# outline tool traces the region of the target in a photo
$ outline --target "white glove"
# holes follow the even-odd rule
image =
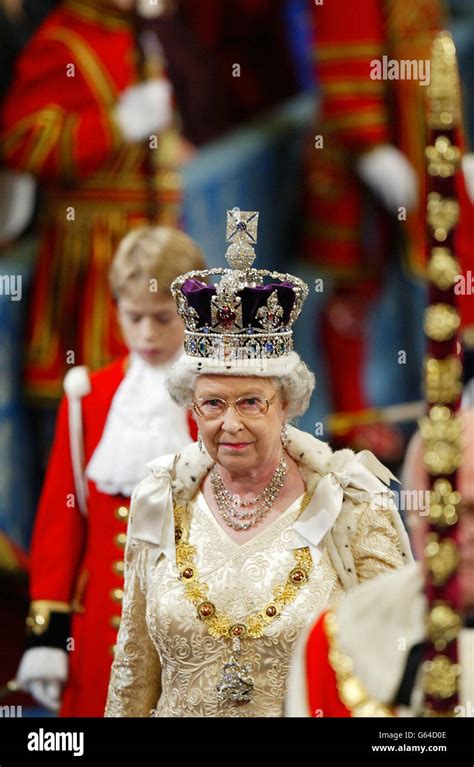
[[[48,647],[38,647],[27,650],[22,657],[16,676],[16,681],[20,688],[29,693],[43,706],[56,712],[59,710],[63,686],[68,676],[68,659],[67,654],[64,650]]]
[[[173,118],[172,89],[170,83],[164,79],[156,79],[129,87],[123,92],[115,109],[115,117],[126,139],[131,142],[143,141],[151,135],[160,131],[169,126]]]
[[[0,169],[0,199],[2,203],[0,207],[0,244],[7,243],[20,235],[33,217],[35,201],[36,188],[34,178],[30,174],[17,172],[6,169]]]
[[[136,10],[139,16],[146,18],[156,18],[163,14],[166,10],[167,6],[166,0],[136,0]]]
[[[392,145],[386,144],[377,147],[361,155],[356,162],[356,170],[359,176],[376,195],[391,213],[397,213],[399,208],[403,207],[408,211],[412,210],[418,206],[418,183],[415,170],[403,153]]]
[[[465,186],[467,194],[472,204],[474,204],[474,153],[468,153],[462,156],[462,170],[463,170]]]

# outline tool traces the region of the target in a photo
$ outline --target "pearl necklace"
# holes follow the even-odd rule
[[[210,475],[212,491],[218,507],[218,511],[228,526],[237,531],[246,530],[256,525],[269,511],[273,505],[285,481],[288,471],[288,463],[283,455],[268,485],[253,499],[246,501],[240,502],[226,488],[215,464],[212,469]],[[261,503],[255,509],[243,511],[242,508],[246,509],[251,505],[258,503],[261,498]]]

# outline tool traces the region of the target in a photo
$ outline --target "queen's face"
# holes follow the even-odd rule
[[[240,415],[233,407],[228,407],[224,415],[208,421],[197,413],[195,417],[208,455],[230,473],[240,473],[277,462],[281,451],[281,430],[286,419],[287,405],[281,401],[271,380],[267,378],[217,375],[203,375],[198,377],[194,396],[195,400],[218,398],[232,403],[239,398],[257,396],[270,400],[275,397],[266,414],[260,417],[249,417]]]

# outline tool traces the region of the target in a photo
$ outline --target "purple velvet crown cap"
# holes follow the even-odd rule
[[[242,319],[244,328],[249,326],[261,328],[261,324],[255,317],[259,308],[267,305],[268,299],[273,291],[277,290],[278,301],[283,309],[283,325],[288,323],[296,298],[293,283],[284,281],[253,287],[246,287],[236,293],[242,300]],[[211,325],[211,297],[217,293],[215,285],[208,285],[194,278],[184,281],[181,290],[190,306],[195,309],[199,316],[199,326]]]

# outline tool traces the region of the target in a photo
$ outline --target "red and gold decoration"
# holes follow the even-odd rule
[[[411,680],[407,680],[408,663],[404,661],[400,669],[392,669],[381,650],[383,639],[374,654],[367,653],[366,643],[369,609],[364,599],[358,606],[363,630],[356,633],[357,641],[348,641],[355,623],[341,620],[348,603],[358,599],[356,590],[339,608],[322,614],[313,627],[297,660],[295,686],[299,695],[297,674],[304,670],[307,699],[302,705],[289,695],[289,705],[298,715],[346,717],[379,716],[405,716],[448,717],[457,715],[461,672],[458,656],[458,637],[463,625],[458,567],[459,563],[458,529],[461,495],[457,488],[457,473],[462,461],[461,426],[458,410],[462,386],[463,367],[458,340],[459,329],[466,319],[463,309],[459,312],[454,286],[462,270],[456,257],[458,220],[462,212],[459,178],[462,134],[461,125],[460,90],[455,48],[450,33],[442,32],[434,39],[431,63],[431,83],[427,93],[430,136],[426,152],[428,184],[427,216],[429,296],[424,325],[427,338],[425,373],[426,414],[421,418],[420,429],[424,445],[424,462],[429,478],[430,496],[428,524],[425,545],[426,578],[422,578],[421,569],[407,573],[419,603],[416,612],[426,621],[420,623],[409,646],[422,652],[422,674],[423,696],[420,708],[413,692],[418,683],[418,658],[414,655]],[[415,611],[402,618],[395,608],[397,635],[405,635],[402,626],[414,628]],[[389,581],[375,580],[371,599],[386,598]],[[398,582],[393,605],[411,604],[409,598]],[[421,597],[422,579],[425,584],[427,610],[424,617]],[[390,684],[382,690],[385,675]],[[377,672],[367,673],[372,664]]]
[[[353,161],[361,154],[379,145],[392,143],[400,149],[416,169],[421,189],[424,183],[423,151],[425,147],[424,90],[416,79],[374,79],[370,77],[372,63],[387,55],[394,60],[429,60],[432,40],[443,24],[442,3],[438,0],[413,0],[408,4],[403,0],[365,0],[354,4],[348,3],[341,14],[340,3],[311,3],[314,23],[314,57],[317,67],[316,76],[321,92],[320,115],[314,132],[324,137],[324,147],[308,152],[308,181],[307,214],[304,245],[307,258],[332,275],[347,280],[378,279],[384,251],[381,247],[375,261],[371,259],[362,235],[361,223],[364,213],[364,191],[353,169]],[[424,225],[422,208],[407,215],[404,229],[407,235],[407,260],[413,272],[421,276],[425,272]]]
[[[460,669],[458,658],[457,637],[462,624],[460,616],[460,593],[456,575],[459,562],[458,545],[458,509],[461,497],[456,488],[456,473],[461,461],[461,425],[457,410],[462,387],[462,364],[459,354],[458,333],[460,321],[454,288],[460,270],[455,251],[455,237],[459,214],[456,175],[460,170],[461,95],[454,43],[449,32],[441,32],[434,41],[431,63],[431,82],[428,88],[428,122],[430,133],[426,156],[428,185],[427,222],[430,253],[427,272],[429,281],[429,303],[425,313],[424,328],[428,343],[425,364],[425,394],[428,410],[419,423],[424,445],[424,463],[430,479],[430,502],[429,525],[425,547],[427,597],[428,601],[427,640],[423,664],[424,716],[454,716],[454,708],[457,704]]]
[[[443,26],[443,3],[438,0],[361,0],[356,3],[344,3],[344,14],[338,2],[311,3],[314,26],[314,50],[315,74],[319,90],[318,117],[306,156],[305,220],[302,242],[303,256],[317,267],[320,275],[329,274],[334,281],[332,293],[323,308],[318,322],[326,360],[335,417],[329,424],[335,443],[340,447],[369,448],[387,463],[401,458],[403,442],[400,432],[385,419],[385,414],[370,407],[364,377],[368,356],[366,325],[371,304],[381,292],[389,253],[393,253],[393,222],[383,207],[368,194],[355,169],[358,159],[381,146],[393,146],[401,152],[416,172],[420,200],[424,199],[426,130],[424,111],[425,88],[414,78],[377,79],[371,76],[373,64],[388,59],[392,61],[428,61],[433,37]],[[400,227],[404,261],[410,273],[424,278],[426,268],[424,207],[420,205],[407,213]]]

